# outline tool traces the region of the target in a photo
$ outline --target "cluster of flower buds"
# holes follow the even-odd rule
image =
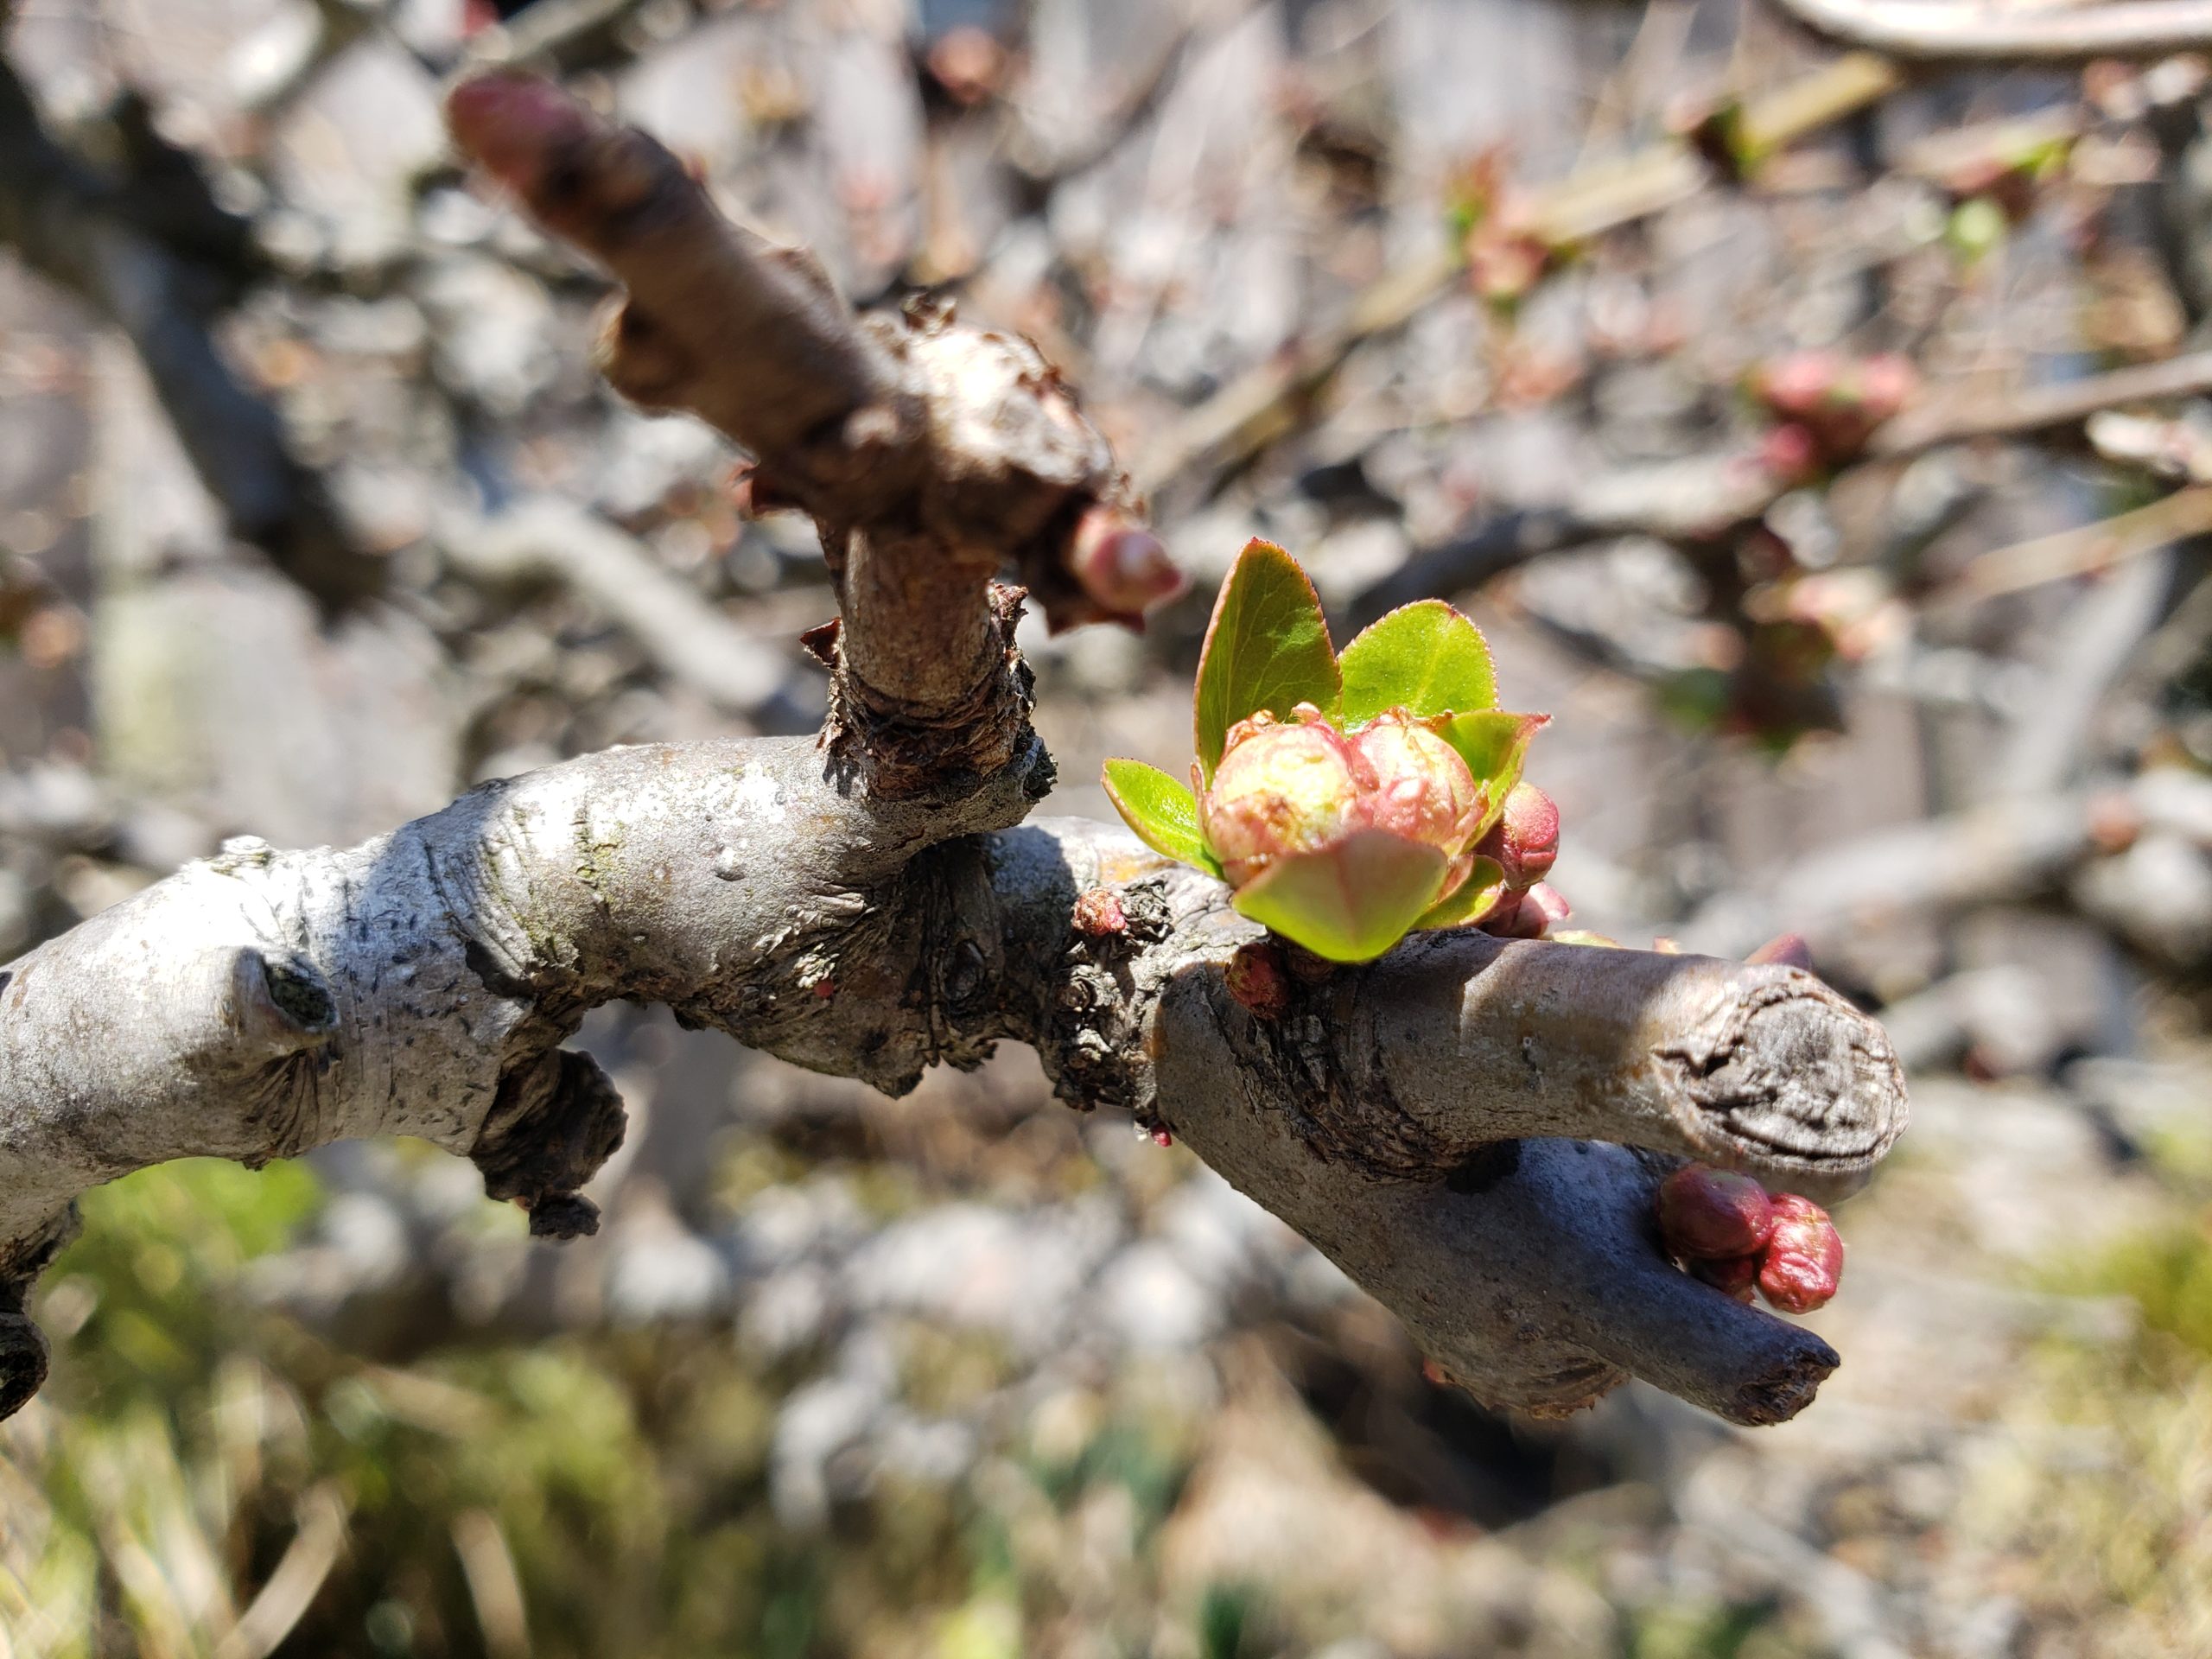
[[[1387,713],[1351,734],[1340,734],[1312,703],[1300,703],[1287,722],[1260,711],[1233,726],[1212,783],[1198,788],[1205,833],[1231,886],[1241,888],[1283,855],[1325,852],[1363,831],[1382,830],[1441,852],[1449,862],[1440,898],[1456,892],[1473,867],[1469,843],[1483,815],[1482,795],[1465,761],[1450,745],[1399,710]]]
[[[1755,1289],[1776,1307],[1790,1313],[1808,1313],[1825,1305],[1837,1292],[1843,1264],[1843,1244],[1826,1211],[1793,1193],[1770,1196],[1752,1177],[1693,1163],[1673,1173],[1659,1187],[1656,1208],[1662,1243],[1694,1276],[1748,1304]]]
[[[1900,411],[1914,397],[1919,382],[1910,360],[1894,353],[1855,359],[1835,352],[1815,350],[1789,353],[1758,366],[1746,379],[1745,392],[1774,421],[1762,442],[1761,457],[1770,474],[1789,483],[1808,480],[1859,454],[1876,429]]]
[[[1236,559],[1217,598],[1193,690],[1195,760],[1189,787],[1139,760],[1109,760],[1102,780],[1122,817],[1153,850],[1219,878],[1233,890],[1232,908],[1300,950],[1292,961],[1372,961],[1412,931],[1474,925],[1508,899],[1517,914],[1556,855],[1557,813],[1538,791],[1516,789],[1530,742],[1548,717],[1500,709],[1489,647],[1472,622],[1440,601],[1421,601],[1382,616],[1338,652],[1311,582],[1282,549],[1255,541]],[[1238,1001],[1260,1012],[1281,1001],[1262,969],[1249,965],[1237,978]],[[1548,913],[1539,898],[1526,925],[1540,931]]]

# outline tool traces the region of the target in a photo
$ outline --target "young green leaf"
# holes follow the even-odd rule
[[[1450,895],[1436,903],[1421,916],[1414,926],[1423,930],[1455,927],[1481,919],[1495,905],[1506,888],[1503,868],[1490,857],[1477,855],[1467,880]]]
[[[1325,852],[1282,856],[1236,893],[1232,904],[1236,911],[1325,958],[1343,963],[1363,962],[1381,955],[1401,939],[1433,903],[1448,864],[1441,851],[1386,832],[1370,830],[1353,835]]]
[[[1380,618],[1346,646],[1339,660],[1343,688],[1339,713],[1346,725],[1364,721],[1395,706],[1417,717],[1492,709],[1497,701],[1493,665],[1487,643],[1473,623],[1441,600],[1426,600],[1402,607]]]
[[[1340,686],[1338,665],[1317,594],[1300,566],[1281,548],[1255,539],[1242,552],[1218,595],[1203,648],[1194,689],[1195,747],[1205,779],[1210,782],[1224,749],[1227,732],[1236,721],[1262,709],[1287,721],[1297,702],[1311,702],[1328,714],[1337,709]]]
[[[1488,787],[1487,810],[1477,833],[1485,832],[1502,813],[1507,796],[1520,780],[1529,747],[1535,734],[1549,722],[1549,715],[1514,714],[1491,710],[1459,715],[1434,727],[1437,733],[1459,753],[1478,782]]]
[[[1207,846],[1198,823],[1197,802],[1188,788],[1162,771],[1136,760],[1116,759],[1106,761],[1102,780],[1111,802],[1133,832],[1156,852],[1201,869],[1218,878],[1224,874],[1221,867]]]

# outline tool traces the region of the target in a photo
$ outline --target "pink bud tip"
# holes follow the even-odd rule
[[[1542,929],[1555,926],[1572,917],[1572,908],[1563,895],[1548,883],[1539,882],[1523,896],[1524,907],[1533,905],[1541,918]]]
[[[1280,1017],[1290,1001],[1290,981],[1280,950],[1270,942],[1260,941],[1245,944],[1234,951],[1225,970],[1227,989],[1239,1004],[1260,1018],[1271,1020]]]
[[[1756,965],[1783,965],[1811,971],[1813,961],[1809,945],[1802,935],[1795,932],[1786,932],[1768,942],[1745,958],[1746,963]]]
[[[545,160],[552,151],[589,136],[596,124],[586,109],[553,83],[538,77],[503,71],[473,78],[456,87],[446,101],[446,119],[456,143],[504,186],[527,194],[538,182]]]
[[[1712,1286],[1746,1306],[1753,1301],[1762,1258],[1757,1253],[1734,1256],[1691,1260],[1688,1268],[1692,1277]]]
[[[1773,1227],[1758,1273],[1758,1287],[1770,1304],[1784,1312],[1802,1314],[1822,1307],[1837,1292],[1843,1266],[1844,1245],[1827,1211],[1808,1199],[1794,1194],[1781,1194],[1772,1198]]]
[[[1095,939],[1121,935],[1127,931],[1127,916],[1116,893],[1106,887],[1092,887],[1079,894],[1075,903],[1072,920],[1075,930],[1084,937]]]
[[[1115,620],[1140,620],[1147,610],[1184,593],[1188,579],[1171,561],[1163,544],[1151,531],[1134,522],[1119,508],[1103,505],[1091,507],[1078,522],[1070,554],[1071,573],[1098,611]]]
[[[1772,410],[1785,416],[1805,415],[1815,411],[1833,394],[1846,369],[1842,359],[1834,353],[1818,350],[1790,353],[1764,365],[1753,376],[1753,392]]]
[[[1541,881],[1556,861],[1560,833],[1560,816],[1555,804],[1545,792],[1530,784],[1520,783],[1508,794],[1498,824],[1496,839],[1509,885],[1524,890]]]
[[[1155,1146],[1164,1148],[1173,1147],[1173,1138],[1171,1131],[1164,1128],[1156,1128],[1151,1131],[1151,1140]]]
[[[1759,1182],[1749,1176],[1694,1163],[1672,1173],[1660,1186],[1656,1205],[1662,1243],[1676,1259],[1694,1261],[1751,1255],[1765,1247],[1776,1227],[1774,1207]]]
[[[1769,429],[1760,439],[1759,459],[1762,467],[1771,477],[1786,483],[1796,483],[1810,477],[1819,469],[1820,445],[1808,428],[1796,422],[1786,422]]]

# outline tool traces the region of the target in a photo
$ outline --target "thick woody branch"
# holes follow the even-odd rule
[[[343,1137],[407,1132],[474,1157],[494,1196],[518,1199],[544,1234],[589,1230],[594,1217],[576,1192],[620,1139],[620,1105],[595,1065],[558,1047],[591,1006],[618,998],[653,1001],[795,1062],[903,1093],[931,1063],[976,1064],[1001,1039],[1031,1041],[1067,1098],[1124,1105],[1175,1130],[1236,1185],[1299,1227],[1404,1318],[1470,1386],[1497,1403],[1562,1411],[1632,1370],[1746,1422],[1789,1414],[1834,1362],[1824,1345],[1671,1270],[1644,1230],[1652,1173],[1630,1154],[1529,1138],[1570,1135],[1738,1163],[1789,1182],[1864,1170],[1903,1127],[1903,1086],[1879,1031],[1815,982],[1794,970],[1460,934],[1416,940],[1379,963],[1302,988],[1281,1020],[1262,1020],[1228,998],[1223,967],[1255,930],[1223,908],[1223,889],[1096,825],[1016,823],[1046,780],[1040,750],[974,795],[930,805],[878,803],[837,783],[804,740],[621,750],[474,791],[443,812],[351,852],[288,854],[236,844],[0,970],[0,1280],[22,1288],[50,1254],[78,1192],[149,1162],[205,1153],[257,1162]],[[1127,926],[1087,934],[1073,921],[1077,893],[1116,888]],[[130,982],[138,1018],[113,1020],[114,986]]]
[[[938,310],[857,320],[810,257],[772,246],[723,218],[674,156],[645,134],[606,124],[546,82],[494,75],[462,86],[449,105],[455,137],[549,229],[600,260],[627,289],[601,335],[601,365],[614,387],[644,405],[695,412],[751,451],[758,464],[746,488],[754,506],[798,505],[814,517],[840,594],[842,620],[834,640],[833,744],[849,763],[864,758],[875,791],[912,793],[953,772],[981,777],[1007,763],[1022,732],[1026,696],[1011,659],[1007,607],[991,594],[992,578],[1010,561],[1056,626],[1113,615],[1132,620],[1178,584],[1156,541],[1140,528],[1106,443],[1028,342],[957,327]]]

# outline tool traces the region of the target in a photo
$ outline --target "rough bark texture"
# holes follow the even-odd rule
[[[630,393],[699,410],[756,451],[773,488],[815,513],[841,585],[832,721],[823,737],[624,748],[475,790],[442,811],[353,850],[287,853],[240,841],[0,969],[0,1413],[28,1398],[45,1363],[22,1299],[64,1236],[77,1193],[147,1163],[209,1153],[253,1163],[353,1135],[412,1133],[476,1160],[493,1196],[524,1203],[543,1236],[590,1231],[596,1214],[577,1191],[620,1141],[620,1103],[594,1063],[560,1046],[594,1005],[652,1000],[790,1061],[903,1093],[932,1065],[976,1065],[1000,1039],[1033,1043],[1062,1096],[1170,1128],[1236,1185],[1289,1221],[1405,1319],[1431,1353],[1487,1402],[1547,1414],[1574,1409],[1632,1372],[1744,1423],[1776,1421],[1803,1406],[1837,1358],[1820,1338],[1691,1281],[1663,1260],[1649,1223],[1651,1188],[1673,1154],[1740,1164],[1784,1185],[1834,1190],[1872,1166],[1904,1124],[1902,1076],[1878,1027],[1798,970],[1453,932],[1418,936],[1376,963],[1299,983],[1279,1017],[1262,1020],[1228,995],[1224,964],[1258,931],[1227,910],[1225,888],[1097,825],[1024,820],[1052,784],[1010,638],[1020,597],[991,580],[1003,561],[1077,615],[1113,609],[1122,595],[1084,563],[1086,514],[1128,512],[1106,448],[1029,346],[921,316],[860,328],[809,269],[725,225],[658,145],[601,126],[545,87],[503,79],[457,96],[456,130],[550,225],[613,264],[632,292],[610,336],[609,371]],[[1081,925],[1077,899],[1111,888],[1125,926]]]

